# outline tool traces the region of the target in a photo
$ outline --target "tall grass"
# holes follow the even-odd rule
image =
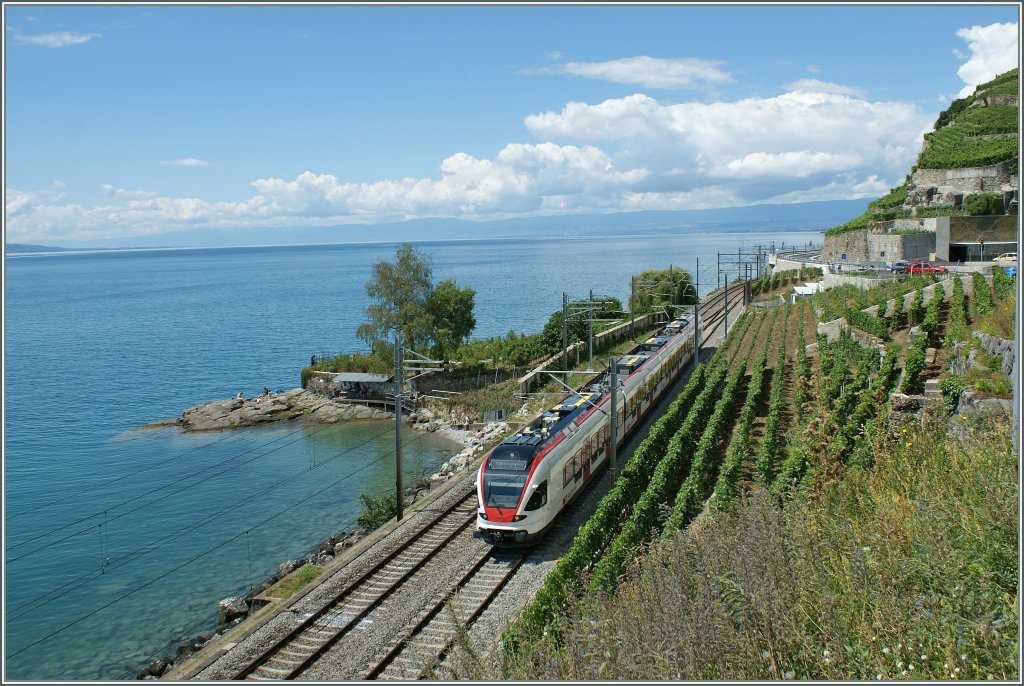
[[[701,520],[701,526],[678,533],[648,552],[640,566],[634,565],[614,596],[584,606],[562,627],[562,650],[542,645],[525,660],[476,665],[474,673],[459,676],[473,679],[652,680],[1019,680],[1017,596],[1017,464],[1005,418],[997,421],[970,420],[951,432],[944,424],[903,429],[880,436],[872,469],[851,468],[842,480],[824,483],[811,495],[798,492],[783,504],[762,492]]]

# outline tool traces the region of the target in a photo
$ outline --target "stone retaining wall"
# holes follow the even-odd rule
[[[1016,345],[1015,341],[1004,339],[986,334],[975,330],[972,334],[974,338],[978,339],[983,350],[1001,359],[1001,373],[1005,376],[1009,377],[1011,375],[1015,358]]]

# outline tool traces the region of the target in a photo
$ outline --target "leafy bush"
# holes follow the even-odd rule
[[[945,405],[948,413],[951,413],[955,411],[962,393],[967,387],[962,376],[949,374],[938,383],[943,396]]]
[[[996,296],[1000,301],[1004,301],[1014,296],[1015,290],[1015,283],[1013,278],[1009,276],[1000,268],[996,268],[993,272],[993,287]]]
[[[970,194],[965,200],[964,204],[966,211],[973,216],[1002,214],[1003,210],[1001,197],[997,194],[993,192],[982,192]]]
[[[982,274],[975,272],[972,275],[973,299],[975,312],[976,316],[983,316],[989,313],[992,309],[993,305],[990,286]]]
[[[369,531],[375,530],[397,515],[397,499],[395,493],[382,497],[377,497],[364,493],[359,496],[364,505],[364,511],[357,519],[358,525]]]

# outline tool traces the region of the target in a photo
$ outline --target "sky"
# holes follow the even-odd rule
[[[1017,3],[905,5],[402,5],[52,5],[4,3],[5,242],[58,244],[64,240],[122,239],[206,228],[236,232],[244,245],[246,230],[297,227],[344,226],[437,217],[480,220],[582,213],[709,208],[877,197],[903,182],[939,112],[986,80],[1018,65],[1020,7]]]

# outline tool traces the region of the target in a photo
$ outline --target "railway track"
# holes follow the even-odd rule
[[[698,308],[700,319],[701,346],[705,345],[715,333],[718,327],[722,326],[725,316],[725,289],[715,292],[705,298]],[[729,304],[729,310],[734,311],[743,304],[744,300],[745,289],[740,286],[730,286],[728,294]]]
[[[475,521],[476,491],[471,489],[446,509],[419,526],[403,544],[341,590],[323,607],[312,612],[294,628],[228,677],[233,680],[272,681],[297,678],[344,638],[372,624],[375,618],[390,611],[387,602],[404,585],[415,586],[417,574],[443,551],[463,538],[471,541],[471,528]],[[522,552],[488,549],[466,563],[467,571],[453,583],[448,583],[411,618],[405,626],[383,641],[382,646],[358,673],[361,679],[404,680],[420,678],[424,669],[443,661],[461,630],[473,624],[516,573],[525,558]],[[725,291],[719,291],[706,298],[700,306],[702,345],[712,337],[723,322]],[[729,291],[729,309],[738,308],[743,303],[744,289],[738,287]]]
[[[476,506],[475,491],[471,491],[424,525],[408,541],[338,593],[334,600],[312,614],[233,676],[234,680],[268,681],[294,678],[358,625],[452,541],[474,524]]]
[[[360,674],[361,679],[390,680],[416,680],[426,670],[444,659],[460,631],[469,628],[510,580],[524,561],[526,552],[491,550],[485,552],[457,583],[450,593],[419,613],[418,618],[405,627],[396,641],[384,652],[378,655],[375,664]]]

